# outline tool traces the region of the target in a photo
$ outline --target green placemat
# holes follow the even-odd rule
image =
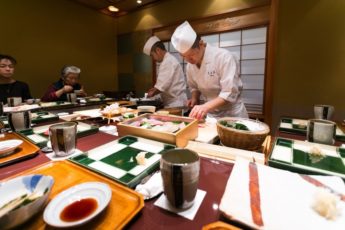
[[[69,159],[69,161],[80,165],[88,169],[99,173],[129,187],[133,188],[145,177],[158,169],[161,155],[163,153],[167,150],[176,148],[176,146],[160,142],[133,136],[126,136],[114,141],[103,145],[84,153]],[[145,165],[139,164],[136,158],[138,154],[144,152],[145,152]]]
[[[345,179],[345,149],[338,147],[334,146],[317,144],[304,141],[293,140],[284,138],[277,138],[268,160],[269,165],[275,167],[285,169],[296,172],[303,173],[313,174],[334,175],[339,176]],[[319,156],[310,153],[317,151],[321,152],[321,155]]]

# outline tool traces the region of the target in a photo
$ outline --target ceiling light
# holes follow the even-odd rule
[[[137,0],[137,3],[140,4],[142,3],[142,0]]]
[[[110,5],[109,7],[108,5],[108,10],[112,12],[117,12],[120,10],[114,6]]]

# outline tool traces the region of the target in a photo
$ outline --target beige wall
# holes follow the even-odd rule
[[[335,106],[335,120],[341,120],[345,119],[345,33],[344,25],[345,19],[345,1],[339,0],[328,1],[326,0],[311,0],[295,1],[281,0],[279,8],[278,35],[278,45],[274,80],[273,117],[277,120],[282,115],[309,117],[313,117],[313,105],[317,103],[327,104],[331,104]]]
[[[257,6],[269,2],[269,0],[166,0],[161,3],[149,8],[141,10],[119,18],[118,21],[118,34],[131,32],[139,30],[145,30],[168,25],[186,20],[195,19],[218,14],[245,8],[249,5],[252,6]]]
[[[89,93],[101,92],[103,90],[113,90],[117,89],[117,71],[116,20],[108,16],[99,13],[95,11],[67,0],[32,0],[28,1],[16,0],[8,0],[4,1],[0,1],[0,20],[1,24],[0,33],[0,53],[5,53],[13,56],[17,59],[18,63],[15,70],[15,78],[29,83],[33,97],[41,97],[48,85],[55,81],[59,78],[59,73],[62,66],[66,64],[72,64],[78,66],[82,69],[81,81]]]

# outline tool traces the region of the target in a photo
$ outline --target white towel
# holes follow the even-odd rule
[[[312,207],[315,200],[315,195],[319,188],[303,179],[299,174],[273,168],[263,165],[256,164],[259,181],[260,198],[262,219],[264,224],[261,229],[333,229],[345,230],[345,202],[339,201],[337,207],[341,214],[334,220],[328,220],[317,213]],[[260,228],[253,222],[250,204],[249,179],[249,161],[242,159],[237,159],[234,167],[230,176],[220,205],[220,209],[225,215],[255,228]],[[345,194],[345,185],[341,178],[333,176],[310,176],[339,193]]]

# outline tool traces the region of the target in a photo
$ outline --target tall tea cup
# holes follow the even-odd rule
[[[49,131],[50,139],[53,151],[54,151],[55,155],[60,157],[67,156],[74,153],[76,148],[76,144],[77,138],[76,139],[77,129],[77,123],[75,122],[65,122],[61,123],[55,124],[49,127]]]
[[[10,128],[14,131],[19,131],[31,128],[31,112],[29,111],[18,111],[14,112],[8,113],[8,121]]]
[[[336,123],[331,121],[320,119],[310,119],[312,120],[308,120],[307,129],[307,141],[312,142],[324,144],[330,144],[330,145],[334,144],[335,140],[336,132]]]
[[[76,93],[69,93],[65,96],[67,96],[67,100],[72,103],[75,104],[77,101],[77,97]]]
[[[316,119],[321,119],[330,120],[332,117],[334,111],[334,107],[330,105],[314,105],[314,114]]]
[[[200,164],[200,160],[198,154],[193,151],[186,149],[173,149],[163,153],[160,162],[160,166],[163,184],[164,193],[171,206],[178,209],[185,209],[189,208],[193,205],[194,201],[197,191],[199,178]]]
[[[19,106],[22,102],[22,98],[20,97],[8,97],[7,100],[8,106],[11,107]]]

